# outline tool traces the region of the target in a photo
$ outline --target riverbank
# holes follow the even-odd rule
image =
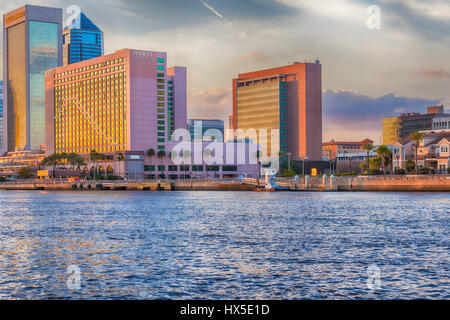
[[[426,192],[450,192],[450,175],[412,175],[396,176],[356,176],[334,177],[300,177],[296,180],[292,178],[279,178],[276,183],[285,191],[315,191],[322,192],[345,191],[375,191]],[[10,182],[0,183],[0,190],[72,190],[76,191],[83,190],[120,190],[169,191],[254,191],[257,184],[256,179],[244,179],[244,181],[204,180],[153,181],[91,181],[69,182],[65,180],[19,180]],[[262,186],[265,182],[260,180]]]

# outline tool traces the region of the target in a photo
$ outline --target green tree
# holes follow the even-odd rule
[[[389,148],[384,145],[382,145],[377,148],[376,152],[381,161],[381,168],[384,174],[386,164],[385,162],[387,156],[388,157],[390,151]]]
[[[22,179],[28,179],[32,177],[34,175],[31,173],[31,169],[28,167],[23,167],[19,169],[18,174],[19,178]]]
[[[119,161],[119,176],[121,176],[121,163],[124,159],[124,157],[123,153],[118,153],[116,156],[117,161]]]
[[[412,160],[411,159],[407,159],[405,163],[405,167],[408,172],[410,172],[414,170],[415,168],[415,162]]]
[[[157,157],[160,158],[160,162],[161,160],[160,164],[162,164],[162,158],[166,156],[166,152],[163,150],[159,150],[157,154]]]
[[[418,173],[418,149],[420,145],[420,141],[424,138],[424,134],[416,131],[417,132],[413,132],[410,134],[410,138],[415,141],[414,147],[415,151],[415,172]]]
[[[374,149],[374,147],[370,142],[366,142],[363,146],[363,150],[367,151],[366,152],[366,161],[367,174],[369,174],[370,164],[370,151]]]

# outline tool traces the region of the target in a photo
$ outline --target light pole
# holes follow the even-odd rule
[[[288,170],[290,173],[290,161],[291,163],[290,158],[292,154],[293,153],[291,153],[289,152],[285,154],[288,156]]]
[[[308,157],[305,157],[301,160],[303,161],[302,165],[303,177],[305,174],[305,160],[308,160]]]

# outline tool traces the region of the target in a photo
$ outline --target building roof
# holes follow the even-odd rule
[[[370,139],[367,138],[363,140],[358,142],[356,140],[355,142],[349,141],[336,141],[332,140],[329,142],[324,142],[323,141],[322,146],[333,145],[361,145],[361,146],[368,142],[371,143],[375,142],[374,141]]]
[[[80,15],[72,21],[72,24],[65,27],[64,30],[69,29],[77,29],[95,31],[101,32],[100,28],[97,27],[84,13],[80,13]]]

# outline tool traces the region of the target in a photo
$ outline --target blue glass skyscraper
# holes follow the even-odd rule
[[[66,65],[98,57],[104,55],[103,37],[103,33],[83,12],[78,17],[72,21],[72,24],[66,27],[63,31],[63,64]]]
[[[3,138],[6,151],[40,149],[45,143],[45,71],[62,65],[62,9],[36,6],[26,5],[4,15],[3,43],[4,101],[4,108],[3,115],[4,125]]]

